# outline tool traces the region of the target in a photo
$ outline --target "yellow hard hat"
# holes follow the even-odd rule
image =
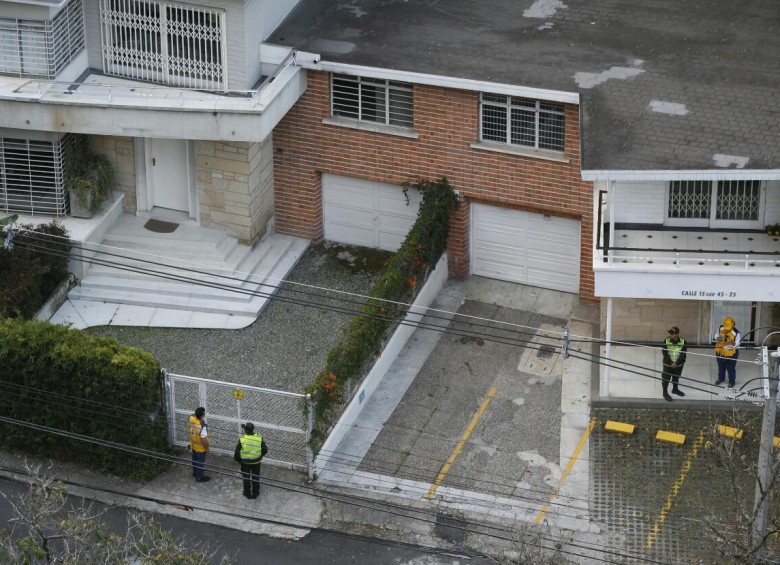
[[[735,323],[734,319],[730,317],[726,317],[723,322],[723,327],[725,330],[729,330],[729,331],[733,329],[735,325]]]

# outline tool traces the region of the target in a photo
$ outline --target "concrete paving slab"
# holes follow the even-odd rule
[[[186,327],[193,329],[225,329],[230,315],[205,312],[193,312],[188,322]]]
[[[85,300],[69,300],[81,318],[86,323],[88,327],[95,325],[109,325],[116,314],[120,304],[100,302]]]
[[[186,327],[192,315],[192,311],[156,308],[154,313],[148,324],[151,327]]]
[[[70,301],[66,301],[52,317],[49,321],[54,324],[68,325],[75,329],[83,329],[89,326],[86,323],[81,317],[75,307]]]
[[[151,319],[154,314],[155,308],[146,306],[141,306],[121,304],[117,309],[109,325],[126,326],[148,326]]]

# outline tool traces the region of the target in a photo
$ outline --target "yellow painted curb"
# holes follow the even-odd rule
[[[622,434],[627,435],[632,435],[635,430],[635,425],[631,424],[608,420],[605,424],[605,431],[613,432]]]

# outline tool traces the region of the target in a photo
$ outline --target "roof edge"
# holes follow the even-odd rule
[[[322,61],[320,55],[297,51],[295,60],[302,68],[307,69],[380,79],[394,80],[441,87],[481,92],[486,92],[537,99],[576,105],[580,105],[580,93],[528,87],[483,81],[398,70],[372,67],[327,61]]]
[[[749,169],[718,169],[708,170],[703,170],[581,170],[582,180],[589,181],[657,181],[693,180],[780,180],[780,169],[765,169],[761,170]]]

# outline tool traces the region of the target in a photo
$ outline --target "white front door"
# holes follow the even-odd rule
[[[147,181],[149,185],[149,209],[156,208],[163,208],[169,210],[190,212],[191,165],[188,140],[149,139],[147,146]]]

